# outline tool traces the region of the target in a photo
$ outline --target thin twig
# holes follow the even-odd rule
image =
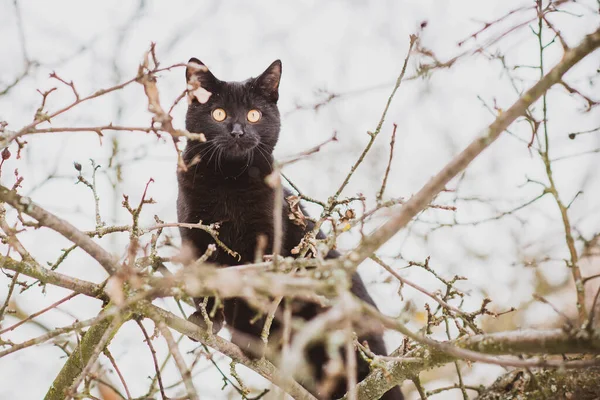
[[[380,203],[382,199],[386,186],[388,177],[390,172],[393,158],[395,141],[397,128],[397,124],[395,122],[393,125],[393,129],[390,144],[390,153],[388,162],[381,187],[376,196],[377,203]]]
[[[155,316],[154,321],[164,338],[175,361],[176,365],[179,370],[187,390],[188,395],[191,400],[200,400],[191,378],[191,373],[186,364],[179,350],[169,329],[163,320]]]
[[[395,214],[383,225],[366,237],[360,245],[346,256],[347,268],[354,268],[367,258],[399,231],[403,228],[420,212],[445,188],[449,181],[466,168],[481,152],[492,144],[509,125],[526,112],[527,108],[543,95],[549,88],[560,80],[564,74],[585,57],[600,46],[600,28],[593,33],[586,36],[579,45],[566,52],[559,63],[503,113],[460,153],[456,156],[417,193]]]
[[[50,310],[55,308],[59,305],[79,295],[79,293],[75,292],[62,299],[43,309],[37,312],[32,314],[26,318],[11,326],[7,328],[0,331],[0,335],[13,330],[29,321]],[[0,317],[2,314],[0,311]],[[7,297],[10,298],[10,296]]]
[[[163,384],[160,370],[156,356],[156,352],[153,346],[150,338],[145,328],[140,320],[136,319],[136,323],[140,328],[144,336],[146,344],[147,344],[150,350],[153,361],[158,382],[161,395],[163,400],[167,400],[168,398],[165,393]]]
[[[421,399],[422,400],[427,400],[428,398],[426,392],[421,383],[420,378],[418,375],[415,375],[412,379],[413,382],[418,392]]]
[[[544,163],[549,185],[547,189],[552,195],[559,209],[562,220],[565,233],[565,239],[570,256],[570,259],[567,265],[571,270],[575,286],[577,297],[577,303],[578,321],[580,326],[584,324],[588,316],[585,303],[585,286],[582,279],[581,271],[578,264],[579,258],[572,233],[571,223],[568,214],[568,210],[562,201],[555,183],[550,158],[550,145],[548,129],[547,98],[546,91],[542,95],[542,125],[544,133],[544,147],[541,153],[541,158]],[[543,80],[545,71],[544,66],[544,54],[545,46],[543,42],[543,31],[544,17],[542,0],[536,0],[539,15],[538,20],[538,29],[535,33],[538,39],[539,55],[540,79]],[[556,82],[568,88],[561,77]],[[563,62],[570,51],[567,50],[563,58]]]
[[[106,347],[103,352],[106,357],[108,358],[116,372],[126,392],[128,399],[129,400],[132,398],[129,389],[125,380],[119,368],[118,367],[114,358],[107,347]]]
[[[353,342],[354,334],[353,335],[352,322],[350,318],[346,322],[346,327],[345,350],[346,359],[347,389],[347,396],[349,400],[358,400],[356,387],[357,379],[357,364],[356,353]]]
[[[61,234],[66,238],[77,244],[91,256],[99,262],[110,275],[114,274],[118,269],[118,262],[113,256],[82,232],[68,222],[58,217],[35,204],[30,198],[22,196],[0,184],[0,200],[9,204],[20,212],[28,215],[36,219],[41,226],[47,227]]]
[[[336,200],[347,185],[355,171],[362,162],[372,146],[382,127],[393,99],[404,78],[411,53],[415,43],[418,39],[416,35],[411,35],[410,38],[409,48],[402,67],[400,74],[397,79],[393,89],[388,99],[376,128],[373,132],[369,132],[370,139],[367,145],[356,162],[355,162],[350,171],[332,198]]]

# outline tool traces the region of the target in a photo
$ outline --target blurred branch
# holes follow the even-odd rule
[[[6,95],[7,94],[24,79],[28,76],[30,72],[33,65],[34,64],[28,63],[22,72],[16,77],[15,77],[13,81],[5,86],[1,91],[0,89],[0,96]]]
[[[191,133],[186,130],[175,129],[172,123],[172,117],[169,113],[174,108],[174,104],[167,114],[160,104],[159,93],[156,84],[155,72],[158,71],[158,62],[155,53],[155,44],[152,43],[149,50],[145,54],[143,62],[140,64],[136,81],[143,85],[148,102],[148,109],[153,115],[153,124],[158,123],[159,127],[171,135],[178,157],[178,168],[183,170],[187,169],[177,145],[177,139],[184,136],[190,140],[196,140],[202,142],[206,141],[205,137],[203,133]],[[150,63],[154,64],[154,68],[150,69]],[[184,96],[181,96],[175,101],[177,102]]]
[[[217,336],[212,334],[193,323],[180,318],[169,312],[160,308],[150,305],[148,305],[169,327],[181,333],[205,344],[232,358],[235,362],[240,363],[260,374],[262,376],[282,388],[295,399],[300,400],[316,400],[314,396],[287,375],[281,374],[270,362],[265,359],[250,359],[235,345]]]
[[[16,18],[18,35],[20,43],[23,60],[24,65],[23,70],[11,83],[7,84],[4,88],[0,90],[0,97],[7,94],[24,79],[27,77],[34,67],[38,65],[38,64],[30,59],[28,53],[24,29],[23,25],[23,21],[19,4],[17,0],[13,0],[13,4],[15,9],[15,16]]]
[[[182,333],[211,347],[254,370],[274,383],[282,387],[296,399],[316,400],[302,386],[277,371],[273,365],[264,359],[260,360],[251,360],[241,352],[237,346],[217,336],[211,334],[191,322],[182,319],[167,311],[141,301],[133,308],[138,312],[161,319],[170,327]],[[44,272],[32,267],[26,262],[17,262],[7,257],[2,257],[0,261],[4,266],[14,270],[20,269],[21,273],[38,279],[44,283],[53,283],[62,286],[70,285],[70,281],[76,278],[64,279],[64,275],[51,271]],[[74,378],[74,370],[78,368],[70,358],[68,364],[63,367],[63,372],[56,378],[62,382],[62,388],[66,388],[64,381]],[[77,288],[81,289],[82,293],[93,296],[101,287],[77,279]],[[108,330],[107,321],[113,317],[109,313],[100,323],[95,323],[91,329],[101,326]],[[89,349],[99,342],[84,342],[85,339],[80,346]],[[99,333],[98,328],[93,331],[95,337],[99,340],[105,330]],[[55,330],[51,337],[67,332]],[[87,326],[80,323],[75,327]],[[92,323],[94,319],[85,322]],[[52,395],[56,395],[54,390]]]
[[[158,329],[164,337],[170,351],[184,382],[190,400],[200,400],[192,381],[190,370],[189,370],[169,329],[165,324],[160,317],[157,317],[153,314],[151,314]]]

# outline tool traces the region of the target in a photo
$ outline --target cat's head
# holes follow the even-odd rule
[[[262,152],[270,155],[277,143],[280,127],[280,116],[277,104],[279,95],[278,91],[282,68],[279,59],[272,63],[260,76],[241,82],[231,82],[218,80],[199,59],[193,58],[189,60],[186,72],[189,105],[186,118],[186,129],[191,132],[204,134],[208,141],[202,146],[204,150],[201,155],[208,158],[214,154],[227,160],[241,160],[250,159],[254,152]]]

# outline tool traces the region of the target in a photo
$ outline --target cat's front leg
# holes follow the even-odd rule
[[[231,298],[224,301],[224,312],[227,323],[232,335],[232,342],[238,346],[248,358],[262,358],[265,354],[266,350],[266,346],[261,337],[263,330],[265,321],[265,317],[257,317],[257,311],[253,308],[242,298]],[[273,325],[271,330],[275,329]]]
[[[219,306],[215,309],[216,301],[215,297],[193,298],[197,311],[192,314],[188,317],[188,321],[192,322],[204,329],[208,329],[209,325],[212,325],[212,334],[216,334],[221,330],[225,320],[223,309],[223,307]]]

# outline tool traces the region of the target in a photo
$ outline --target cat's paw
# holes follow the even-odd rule
[[[240,348],[243,353],[249,358],[254,360],[264,358],[266,351],[266,347],[263,341],[255,336],[251,335],[238,331],[232,331],[232,337],[231,341]]]
[[[199,326],[204,329],[208,329],[208,325],[200,311],[196,311],[188,317],[188,321],[189,321]],[[212,325],[212,334],[216,334],[220,331],[222,327],[224,322],[224,318],[222,313],[218,313],[215,317],[211,319]],[[190,338],[191,339],[195,341],[194,339]]]

